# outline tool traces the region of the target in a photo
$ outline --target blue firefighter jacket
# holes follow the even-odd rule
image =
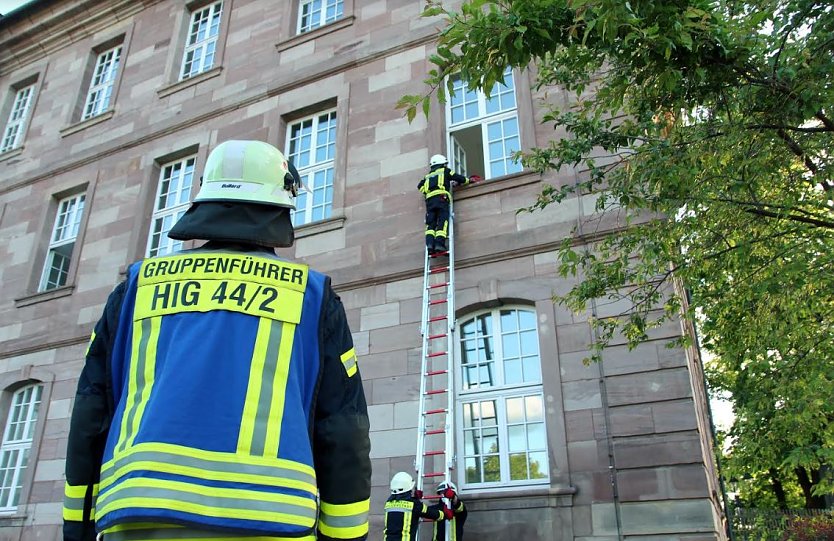
[[[101,353],[106,359],[104,390],[88,383],[82,373],[70,435],[65,502],[65,540],[75,540],[75,532],[93,518],[106,539],[156,539],[185,537],[182,532],[215,532],[210,538],[233,539],[255,535],[270,539],[321,539],[366,539],[369,496],[368,422],[356,359],[343,311],[325,275],[261,252],[203,250],[144,260],[131,266],[118,298],[117,316],[104,314],[91,343],[87,366]],[[99,468],[92,468],[77,455],[87,441],[95,442],[90,450],[100,452]],[[106,434],[89,428],[88,417],[108,424]],[[86,407],[104,394],[107,406]]]

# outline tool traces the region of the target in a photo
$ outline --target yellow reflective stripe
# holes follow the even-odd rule
[[[164,443],[139,443],[124,455],[109,460],[102,465],[102,477],[107,469],[112,468],[117,460],[134,453],[150,451],[175,455],[183,457],[193,457],[201,460],[246,464],[255,466],[278,467],[303,473],[315,478],[315,471],[313,467],[301,463],[279,458],[254,456],[198,449],[179,445]],[[102,490],[105,484],[102,479]]]
[[[105,529],[105,537],[107,541],[180,541],[184,539],[191,541],[315,541],[315,535],[300,537],[242,536],[237,535],[230,537],[228,533],[206,532],[195,531],[184,533],[179,530],[175,532],[150,530],[148,531],[141,530],[135,531],[117,531],[110,533]],[[177,535],[172,536],[173,532]]]
[[[71,485],[65,482],[64,496],[62,512],[64,520],[75,521],[81,521],[92,520],[95,510],[96,497],[99,491],[99,486],[97,483],[92,485],[92,494],[91,511],[89,516],[84,516],[84,502],[89,485]]]
[[[426,194],[426,198],[435,197],[433,196],[442,195],[450,196],[450,194],[447,190],[443,189],[438,189],[431,191]]]
[[[271,328],[271,320],[262,317],[259,322],[254,349],[252,355],[250,366],[250,372],[247,391],[243,410],[237,448],[238,453],[250,454],[261,388],[263,383],[262,378]]]
[[[97,519],[115,510],[127,508],[150,508],[189,512],[204,516],[222,518],[258,520],[288,524],[304,527],[311,527],[315,524],[316,510],[316,503],[314,499],[268,492],[216,487],[211,487],[176,481],[148,478],[133,478],[125,480],[102,495],[97,515]]]
[[[132,349],[128,380],[128,387],[127,398],[121,421],[121,427],[118,441],[115,448],[117,452],[126,450],[133,442],[153,383],[157,342],[162,318],[157,317],[134,322],[133,327]]]
[[[90,350],[93,343],[96,337],[96,334],[94,330],[91,335],[90,340],[88,344],[88,346],[85,352],[85,356],[89,355]]]
[[[272,396],[266,428],[265,443],[262,456],[277,456],[280,440],[284,412],[287,382],[289,378],[289,372],[295,332],[295,325],[288,323],[283,323],[281,331],[281,336],[277,361],[272,388]]]
[[[357,361],[355,352],[355,348],[351,348],[351,349],[341,355],[340,359],[343,364],[348,376],[348,377],[352,377],[357,371]]]
[[[344,504],[332,504],[322,501],[320,505],[320,512],[318,529],[322,533],[332,538],[349,539],[363,536],[368,533],[368,516],[370,508],[370,499],[359,502]]]

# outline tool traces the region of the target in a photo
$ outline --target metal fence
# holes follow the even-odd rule
[[[731,507],[732,512],[733,536],[735,541],[782,541],[785,537],[785,531],[794,519],[826,515],[834,519],[834,510],[830,509],[823,510],[813,509],[793,509],[784,511],[768,509],[751,509]]]

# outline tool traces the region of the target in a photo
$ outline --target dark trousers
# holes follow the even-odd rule
[[[426,199],[426,230],[425,234],[426,242],[427,249],[446,249],[446,239],[448,235],[449,205],[449,199],[445,196],[438,195]]]

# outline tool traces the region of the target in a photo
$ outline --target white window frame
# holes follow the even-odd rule
[[[64,286],[67,284],[76,242],[84,211],[86,194],[80,193],[61,199],[58,203],[56,215],[52,230],[39,286],[39,291],[46,291]],[[56,280],[51,279],[53,269],[58,269],[58,275]],[[64,258],[59,267],[55,265],[58,257]]]
[[[82,114],[81,121],[100,115],[108,110],[112,96],[113,89],[120,65],[122,50],[121,44],[102,52],[97,56]]]
[[[495,178],[523,171],[521,164],[512,160],[512,153],[521,149],[521,127],[518,112],[518,96],[512,70],[508,67],[504,74],[506,85],[497,82],[488,98],[482,91],[468,91],[463,80],[456,76],[452,78],[454,92],[446,102],[446,125],[447,147],[450,151],[452,169],[463,174],[476,174],[485,179]],[[496,125],[501,134],[498,139],[490,140],[490,132]],[[500,153],[491,156],[493,143],[500,146]],[[464,111],[463,118],[454,119],[456,110]],[[468,115],[466,105],[476,108],[474,114]],[[493,171],[492,163],[501,164],[497,171]],[[475,138],[480,138],[480,148],[476,148],[477,143]],[[502,103],[511,96],[510,104]],[[461,139],[465,137],[470,138],[465,144]],[[510,132],[513,124],[515,133]]]
[[[164,256],[182,249],[183,242],[171,239],[166,235],[171,228],[188,209],[190,202],[190,198],[197,157],[195,154],[181,159],[165,163],[161,165],[148,237],[146,252],[146,257]]]
[[[23,476],[27,466],[33,442],[43,390],[43,384],[31,384],[16,390],[12,396],[8,417],[4,428],[2,444],[0,448],[0,514],[14,513],[20,504],[18,500],[22,491]]]
[[[330,218],[333,210],[333,201],[338,118],[334,108],[292,122],[288,125],[285,148],[287,157],[296,166],[302,181],[302,189],[296,199],[296,210],[291,213],[294,226],[298,226]],[[305,129],[306,125],[310,125],[308,134],[296,131]]]
[[[21,146],[26,123],[28,119],[35,92],[35,83],[25,86],[16,90],[15,95],[6,124],[0,144],[0,153],[12,150]]]
[[[223,1],[221,0],[195,10],[191,13],[183,56],[181,64],[179,80],[184,80],[195,76],[207,71],[213,67],[216,54],[222,16]]]
[[[549,484],[549,455],[547,445],[547,433],[544,413],[545,407],[541,369],[541,352],[535,310],[525,306],[503,306],[495,309],[476,312],[458,320],[456,345],[458,364],[456,371],[458,412],[456,416],[456,431],[459,485],[464,489],[490,489]],[[479,333],[472,337],[465,338],[462,331],[463,325],[482,316],[490,317],[492,326],[490,335],[493,361],[491,377],[492,385],[464,388],[463,341],[482,341],[485,336]],[[478,453],[467,453],[466,432],[482,432],[485,425],[463,426],[469,404],[491,402],[495,405],[496,425],[486,425],[486,429],[494,429],[498,445],[498,452],[490,453],[481,448]],[[544,460],[540,465],[544,477],[511,480],[511,454],[536,453]],[[494,481],[473,482],[467,479],[467,465],[471,459],[483,461],[486,456],[498,456],[500,470],[499,479]],[[526,421],[512,424],[508,422],[507,401],[521,399],[524,405],[527,399],[538,400],[540,415],[538,419]],[[523,450],[516,449],[510,453],[510,434],[514,427],[524,426],[525,439],[529,436],[528,427],[532,424],[539,425],[536,432],[544,442],[544,447],[531,447],[528,438]],[[520,337],[518,343],[518,352],[505,353],[503,337],[520,336],[521,332],[535,332],[535,353],[522,356],[522,347]],[[502,311],[524,312],[532,316],[532,326],[506,331],[501,327],[501,315]],[[505,383],[505,369],[509,362],[518,362],[524,376],[521,382]],[[524,357],[530,359],[534,357],[536,370],[524,375]],[[481,466],[481,477],[485,476],[485,467]],[[477,363],[479,375],[481,366],[487,363]],[[477,348],[476,354],[480,354],[481,348]]]
[[[344,0],[300,0],[298,5],[297,34],[305,33],[340,19],[344,16]]]

